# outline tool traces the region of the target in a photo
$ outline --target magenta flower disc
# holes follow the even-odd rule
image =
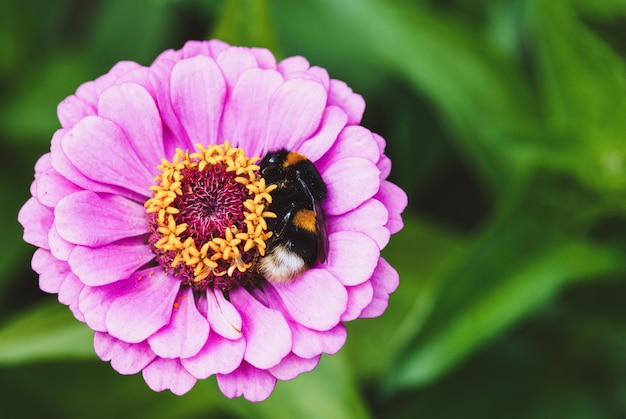
[[[59,301],[69,306],[76,318],[95,330],[94,345],[97,354],[123,375],[141,372],[148,386],[156,391],[167,389],[178,395],[188,392],[197,381],[215,374],[220,390],[228,397],[242,396],[254,402],[269,397],[277,380],[289,380],[316,367],[322,353],[332,354],[340,349],[346,340],[345,321],[382,315],[399,280],[396,271],[379,255],[391,235],[402,228],[401,214],[408,201],[403,191],[386,180],[391,167],[382,138],[359,125],[366,104],[344,83],[330,78],[324,69],[310,66],[303,57],[291,57],[277,63],[269,50],[235,47],[215,40],[206,42],[190,41],[180,51],[166,50],[148,67],[122,61],[97,80],[83,84],[57,107],[61,127],[52,137],[51,150],[37,161],[31,199],[22,207],[18,218],[24,229],[24,240],[38,247],[31,261],[43,291],[58,294]],[[326,184],[327,194],[321,204],[326,219],[327,255],[323,263],[318,261],[294,279],[279,283],[264,278],[258,265],[278,233],[270,228],[276,216],[272,209],[278,185],[265,183],[257,159],[280,148],[295,152],[312,162]]]

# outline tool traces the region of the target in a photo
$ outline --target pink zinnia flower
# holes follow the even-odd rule
[[[50,151],[37,161],[31,199],[22,208],[18,218],[24,229],[24,240],[38,247],[31,262],[44,292],[57,293],[60,302],[69,306],[75,316],[95,331],[94,351],[123,375],[141,372],[150,388],[184,395],[198,380],[214,375],[223,394],[259,402],[271,394],[277,379],[288,380],[315,367],[323,353],[332,354],[341,348],[346,338],[345,322],[361,317],[378,317],[386,308],[389,295],[398,285],[398,273],[380,256],[380,251],[402,226],[401,213],[407,202],[405,193],[386,180],[392,164],[384,154],[385,140],[359,125],[365,101],[341,81],[330,79],[324,68],[312,67],[303,57],[291,57],[277,63],[269,50],[233,47],[216,40],[205,42],[189,42],[180,50],[163,52],[148,68],[132,62],[121,62],[100,78],[84,84],[57,107],[62,128],[53,135]],[[253,157],[283,148],[305,155],[320,172],[328,190],[322,206],[327,221],[328,253],[324,263],[317,262],[295,279],[281,284],[267,281],[258,271],[258,262],[271,242],[272,186],[265,184]]]

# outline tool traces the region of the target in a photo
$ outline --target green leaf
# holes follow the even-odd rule
[[[601,272],[614,265],[616,255],[580,242],[565,244],[561,247],[536,259],[524,269],[516,272],[508,278],[503,278],[501,285],[484,294],[458,317],[449,319],[447,328],[421,344],[418,350],[414,351],[395,369],[395,373],[390,376],[391,387],[418,386],[428,383],[437,378],[462,359],[481,344],[550,300],[563,284],[578,276]]]
[[[74,318],[68,308],[56,302],[41,304],[23,312],[3,324],[0,328],[0,365],[13,365],[46,360],[94,358],[93,343],[93,332],[85,325]]]
[[[626,130],[626,97],[623,93],[626,82],[626,71],[623,60],[604,42],[595,35],[580,19],[568,0],[543,1],[535,0],[529,3],[529,23],[532,27],[538,67],[540,88],[548,128],[552,131],[552,142],[559,146],[561,164],[568,170],[576,174],[582,182],[599,190],[616,191],[621,195],[626,189],[626,147],[623,140],[623,134]]]
[[[312,419],[321,418],[370,418],[368,410],[359,394],[358,388],[350,370],[348,360],[344,351],[330,356],[324,354],[319,364],[312,372],[303,374],[288,382],[278,382],[273,394],[264,402],[253,404],[241,399],[223,402],[224,407],[244,417],[275,419],[308,418]]]
[[[393,236],[389,244],[383,251],[383,255],[398,272],[400,279],[400,286],[390,297],[388,308],[382,316],[374,319],[358,319],[348,324],[348,337],[345,348],[348,353],[355,372],[362,379],[375,379],[384,375],[394,359],[398,357],[406,342],[418,333],[438,299],[444,277],[440,273],[448,269],[451,264],[465,248],[465,240],[441,228],[433,226],[411,214],[404,214],[404,229]]]
[[[521,188],[525,192],[518,198],[513,198],[519,193],[514,188],[504,200],[501,211],[493,224],[456,263],[455,267],[440,280],[444,285],[424,326],[410,343],[406,352],[394,366],[386,381],[387,390],[425,385],[440,377],[482,345],[552,299],[564,285],[577,280],[606,275],[615,275],[624,272],[624,260],[620,249],[598,245],[585,236],[586,209],[582,203],[589,197],[580,190],[565,188],[566,192],[554,193],[559,183],[547,176],[542,176]],[[579,208],[575,214],[571,214],[571,208]]]
[[[222,9],[218,20],[212,32],[212,37],[225,41],[233,45],[256,47],[264,47],[270,49],[275,54],[279,54],[279,47],[274,28],[268,11],[267,0],[225,0],[222,5]]]
[[[3,126],[8,139],[19,144],[27,142],[38,145],[49,144],[51,138],[56,129],[60,128],[56,113],[57,105],[66,97],[74,92],[79,84],[87,80],[87,75],[91,65],[79,57],[59,52],[56,56],[47,61],[43,66],[32,74],[28,83],[21,84],[19,90],[16,90],[14,99],[1,103],[0,122]]]
[[[535,98],[530,94],[531,90],[517,67],[484,39],[461,21],[406,2],[392,2],[380,0],[365,0],[285,2],[274,0],[272,4],[282,36],[289,49],[316,59],[332,67],[353,69],[351,73],[357,81],[360,73],[390,74],[402,76],[420,92],[424,93],[437,107],[447,122],[447,128],[455,134],[461,148],[473,161],[491,185],[501,187],[526,167],[529,151],[526,142],[541,131]]]

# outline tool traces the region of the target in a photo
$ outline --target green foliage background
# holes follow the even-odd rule
[[[0,240],[0,404],[3,417],[364,418],[368,417],[427,418],[626,418],[626,143],[625,2],[620,0],[141,0],[132,1],[14,0],[0,3],[0,131],[2,215],[6,228]],[[303,55],[364,95],[368,104],[363,124],[385,136],[394,166],[392,177],[411,197],[404,228],[383,252],[401,274],[401,284],[382,318],[352,321],[346,346],[336,355],[324,357],[317,369],[290,382],[280,382],[271,398],[258,405],[222,397],[213,378],[200,383],[184,398],[150,391],[140,376],[120,376],[93,354],[91,332],[51,296],[39,291],[29,260],[34,249],[22,242],[16,212],[28,198],[35,160],[49,149],[49,139],[58,125],[55,106],[81,83],[104,73],[117,61],[129,59],[148,65],[163,49],[181,47],[185,40],[218,37],[233,44],[270,47],[278,56]]]

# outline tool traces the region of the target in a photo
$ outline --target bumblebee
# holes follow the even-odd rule
[[[325,263],[328,252],[328,239],[326,218],[321,205],[327,195],[327,188],[320,174],[312,162],[303,155],[296,152],[282,149],[267,153],[259,163],[261,176],[265,178],[266,184],[274,184],[278,187],[271,192],[272,202],[267,209],[278,216],[274,219],[267,219],[268,229],[274,233],[269,240],[266,253],[259,261],[259,271],[270,283],[283,284],[291,282],[299,275],[317,262]]]

